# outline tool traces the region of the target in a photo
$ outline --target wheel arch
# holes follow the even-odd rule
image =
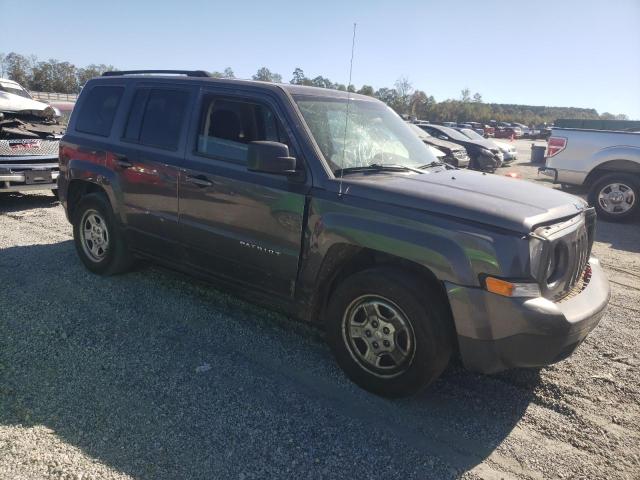
[[[637,161],[625,159],[615,159],[602,162],[589,172],[584,183],[586,186],[590,187],[600,178],[605,175],[612,173],[628,173],[632,174],[638,178],[640,178],[640,161]]]
[[[444,284],[440,281],[432,270],[425,266],[395,255],[365,247],[344,243],[338,243],[331,246],[327,252],[317,277],[317,287],[311,303],[311,321],[322,324],[325,311],[332,293],[343,280],[356,273],[375,267],[391,268],[405,274],[409,274],[415,277],[421,284],[437,293],[446,305],[446,309],[451,313]]]
[[[72,219],[76,208],[82,197],[92,193],[102,193],[108,200],[113,210],[113,202],[105,188],[97,183],[84,179],[74,179],[69,182],[67,189],[67,195],[66,199],[67,203],[67,214],[70,220]]]

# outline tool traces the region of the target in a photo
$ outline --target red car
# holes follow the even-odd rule
[[[495,138],[518,138],[522,137],[522,130],[518,127],[499,127],[495,129],[495,135],[494,133]]]

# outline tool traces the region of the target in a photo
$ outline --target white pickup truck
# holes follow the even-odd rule
[[[0,78],[0,193],[18,191],[51,189],[55,192],[57,188],[56,181],[59,174],[58,155],[59,141],[66,128],[59,121],[62,112],[47,104],[34,100],[27,90],[12,80]]]
[[[598,216],[604,220],[619,221],[626,220],[636,216],[640,211],[640,132],[631,132],[560,128],[554,128],[547,147],[545,165],[539,169],[540,173],[554,178],[554,183],[565,185],[583,186],[588,188],[588,200],[596,209]]]

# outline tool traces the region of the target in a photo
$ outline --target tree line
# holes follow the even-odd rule
[[[302,68],[296,67],[288,83],[347,91],[374,97],[382,101],[401,115],[434,122],[451,121],[461,122],[468,121],[487,122],[491,120],[523,123],[529,125],[537,125],[554,122],[557,118],[588,119],[613,119],[624,120],[628,119],[625,114],[617,115],[606,112],[599,114],[595,109],[566,107],[531,106],[527,105],[485,103],[480,93],[473,93],[467,88],[463,89],[458,99],[448,99],[438,102],[434,97],[419,89],[415,89],[407,77],[400,77],[391,88],[387,87],[376,89],[366,84],[358,88],[333,81],[320,75],[311,78],[306,76]],[[78,93],[88,80],[110,70],[117,70],[113,65],[93,64],[80,68],[69,62],[52,59],[41,61],[35,55],[25,56],[14,52],[6,54],[0,53],[0,77],[8,78],[18,82],[27,89],[35,91],[66,93]],[[253,80],[282,83],[284,77],[262,66],[252,77]],[[214,78],[236,78],[232,68],[228,67],[223,70],[209,72]]]

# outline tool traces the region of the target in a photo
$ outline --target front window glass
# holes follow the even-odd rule
[[[344,168],[361,167],[372,165],[387,165],[417,167],[437,161],[436,157],[430,152],[426,146],[401,118],[386,106],[378,102],[354,99],[349,102],[345,99],[337,99],[321,97],[297,96],[296,101],[308,126],[330,167],[334,171]]]
[[[3,92],[14,94],[22,97],[31,99],[31,97],[29,93],[25,90],[20,87],[10,84],[4,83],[0,83],[0,91],[5,91]]]
[[[233,99],[227,99],[211,96],[205,98],[198,139],[197,152],[210,156],[239,163],[246,163],[249,143],[253,141],[270,141],[288,143],[276,117],[271,109],[261,104]]]

